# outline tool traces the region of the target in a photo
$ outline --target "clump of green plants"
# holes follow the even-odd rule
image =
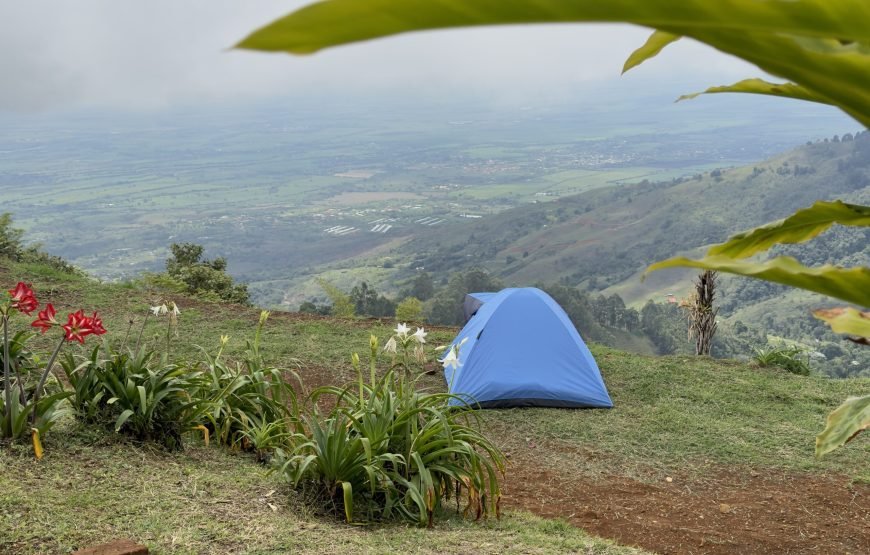
[[[259,351],[259,338],[269,312],[262,312],[253,343],[249,341],[242,362],[233,365],[225,363],[221,355],[230,338],[222,336],[217,356],[212,357],[203,348],[202,359],[190,362],[171,362],[168,355],[172,329],[181,311],[172,301],[152,307],[143,323],[142,329],[150,316],[168,315],[166,349],[161,355],[141,344],[141,329],[134,348],[126,349],[129,329],[120,350],[107,350],[101,356],[101,346],[95,347],[87,357],[67,356],[61,363],[72,389],[70,401],[78,418],[85,423],[106,425],[140,440],[156,441],[171,449],[183,448],[183,435],[198,429],[207,441],[213,436],[221,445],[257,450],[264,459],[277,445],[277,438],[287,437],[295,421],[295,392],[280,371],[264,364]]]
[[[265,460],[274,449],[284,444],[298,425],[298,410],[295,391],[284,375],[290,375],[299,379],[293,372],[280,370],[265,364],[259,348],[261,333],[270,313],[262,310],[253,341],[248,340],[242,359],[234,364],[225,362],[222,358],[223,350],[230,338],[222,335],[218,353],[212,358],[204,349],[198,365],[207,379],[206,386],[199,395],[210,402],[206,425],[214,438],[222,445],[256,451],[260,460]]]
[[[805,350],[798,347],[778,346],[779,347],[756,348],[754,351],[753,361],[759,366],[764,367],[779,367],[793,374],[808,376],[811,372],[809,358]]]
[[[9,332],[11,319],[18,314],[29,315],[38,308],[39,303],[31,286],[19,281],[15,288],[9,290],[5,301],[0,306],[3,334],[3,344],[2,357],[3,371],[0,395],[0,438],[18,439],[31,435],[36,458],[42,458],[41,438],[65,412],[64,400],[72,394],[59,387],[55,388],[48,386],[47,382],[60,351],[67,342],[76,341],[83,344],[87,336],[107,333],[97,312],[87,317],[82,310],[69,314],[65,325],[56,319],[56,311],[51,303],[38,313],[37,319],[31,323],[31,327],[39,329],[44,333],[53,328],[60,328],[62,332],[59,342],[43,368],[25,344],[36,334],[19,330],[10,341]]]
[[[420,327],[413,335],[405,324],[400,324],[381,351],[377,337],[371,336],[368,376],[364,376],[358,354],[351,356],[358,380],[343,387],[327,386],[312,391],[302,417],[303,429],[290,436],[287,447],[277,448],[274,469],[284,475],[296,487],[314,488],[329,507],[343,513],[347,522],[398,517],[420,525],[431,526],[437,513],[452,496],[459,507],[461,500],[465,500],[464,514],[479,518],[489,513],[499,514],[499,475],[504,472],[505,456],[480,430],[476,415],[468,405],[449,394],[421,391],[418,387],[419,373],[414,370],[425,361],[425,331]],[[391,359],[389,367],[379,376],[378,368],[379,356],[385,354]],[[322,415],[318,408],[318,400],[331,397],[331,409]],[[456,364],[456,355],[444,358],[445,363]]]
[[[204,373],[183,364],[169,363],[165,355],[158,357],[154,351],[142,348],[135,352],[108,352],[106,358],[100,358],[98,346],[85,362],[76,366],[74,357],[68,357],[62,364],[68,380],[73,386],[72,404],[80,418],[91,423],[111,424],[116,432],[122,432],[141,440],[157,441],[171,449],[182,448],[182,434],[201,427],[210,406],[209,400],[196,395],[208,382]]]

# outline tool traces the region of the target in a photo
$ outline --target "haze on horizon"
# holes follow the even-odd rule
[[[132,4],[105,0],[81,0],[74,3],[7,3],[0,7],[0,72],[4,77],[0,93],[0,113],[64,112],[85,108],[130,111],[160,111],[186,105],[252,104],[272,98],[394,94],[459,103],[466,98],[484,99],[496,105],[569,99],[583,88],[609,87],[627,93],[652,87],[674,97],[701,87],[762,75],[755,67],[688,40],[670,46],[661,56],[621,77],[619,72],[627,55],[648,37],[648,29],[623,25],[566,25],[476,29],[413,34],[333,49],[306,57],[229,50],[232,45],[254,29],[309,2],[267,0],[254,3],[227,0],[178,2],[159,0]]]

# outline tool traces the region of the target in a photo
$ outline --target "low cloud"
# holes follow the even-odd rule
[[[105,0],[79,0],[75,2],[9,2],[0,7],[0,111],[62,110],[89,107],[131,110],[155,109],[193,102],[234,102],[289,95],[318,95],[324,92],[371,93],[390,91],[434,96],[466,94],[518,101],[562,94],[588,83],[603,83],[617,79],[626,55],[642,43],[649,31],[641,28],[613,25],[537,26],[439,31],[407,35],[331,50],[305,57],[233,51],[227,49],[253,29],[305,3],[267,0],[255,2],[154,0],[134,3]],[[716,84],[759,73],[758,69],[689,41],[675,45],[625,78],[639,80],[690,75]]]

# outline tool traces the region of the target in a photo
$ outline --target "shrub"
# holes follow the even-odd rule
[[[226,271],[227,264],[226,259],[219,257],[213,260],[207,260],[202,258],[204,250],[203,246],[190,243],[177,244],[173,243],[170,247],[173,256],[166,260],[167,275],[185,284],[189,293],[212,300],[221,300],[243,304],[249,304],[249,293],[245,284],[235,284],[233,279]]]
[[[410,322],[417,322],[422,320],[422,316],[423,306],[420,300],[414,297],[407,297],[397,305],[395,313],[397,321]]]
[[[343,318],[353,318],[356,314],[356,305],[350,297],[334,285],[323,279],[318,279],[317,282],[324,291],[332,304],[331,309],[331,314],[336,317]]]
[[[763,349],[754,349],[754,354],[753,359],[759,366],[764,367],[776,366],[794,374],[808,376],[811,370],[808,357],[804,358],[806,354],[804,350],[797,347],[789,347],[782,346]]]
[[[39,244],[24,246],[22,239],[24,234],[23,230],[13,227],[12,216],[9,212],[0,214],[0,256],[21,262],[37,264],[43,272],[46,266],[56,272],[63,274],[74,274],[83,275],[83,272],[62,258],[45,252]]]

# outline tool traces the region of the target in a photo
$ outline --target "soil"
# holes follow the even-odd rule
[[[521,508],[547,518],[560,518],[597,536],[608,538],[620,544],[640,547],[657,553],[682,554],[870,554],[870,485],[852,483],[845,477],[767,469],[763,471],[728,467],[711,467],[702,477],[668,476],[655,483],[641,481],[617,474],[595,477],[573,474],[544,466],[534,451],[547,447],[532,444],[527,450],[512,452],[504,486],[503,508]]]

